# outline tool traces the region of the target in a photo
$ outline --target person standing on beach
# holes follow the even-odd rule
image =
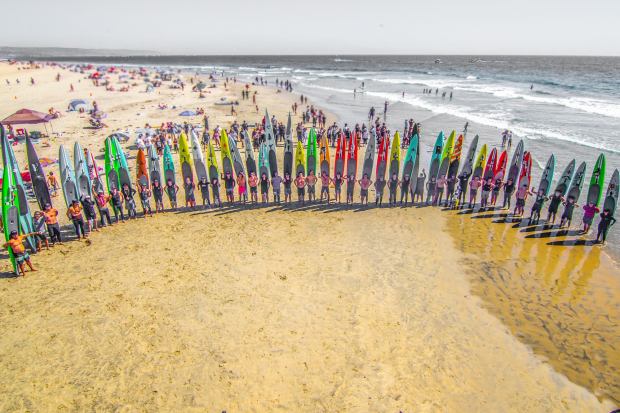
[[[493,188],[492,178],[488,178],[487,180],[483,182],[482,186],[481,197],[481,208],[486,208],[488,203],[489,196]]]
[[[292,201],[292,183],[293,181],[291,176],[289,172],[285,172],[283,180],[284,191],[285,199],[285,203],[290,204]]]
[[[226,198],[229,205],[232,205],[234,202],[234,189],[236,184],[235,180],[230,171],[227,171],[223,177],[224,181],[225,190],[226,194]]]
[[[159,181],[155,179],[152,183],[152,193],[155,200],[156,208],[156,212],[164,212],[163,199],[163,189]]]
[[[476,202],[478,188],[481,186],[480,178],[479,176],[475,176],[469,184],[470,188],[469,208],[473,208]]]
[[[147,185],[138,184],[139,190],[139,195],[141,203],[143,210],[143,215],[145,219],[148,215],[152,216],[152,212],[150,203],[151,191]]]
[[[389,200],[389,206],[395,206],[396,204],[397,192],[398,186],[400,182],[396,173],[393,173],[390,177],[389,182],[388,180]],[[401,203],[402,205],[402,200]]]
[[[344,180],[340,172],[338,172],[333,180],[334,185],[335,189],[335,200],[339,205],[341,202],[341,191],[342,185]]]
[[[529,192],[528,187],[527,189],[527,184],[523,184],[523,186],[518,189],[516,193],[516,204],[515,209],[513,213],[514,215],[523,216],[526,199]]]
[[[583,234],[587,234],[589,231],[593,221],[595,215],[601,211],[597,208],[596,204],[592,202],[587,203],[589,204],[583,206],[584,211],[583,218]]]
[[[386,185],[386,180],[382,177],[378,176],[374,184],[375,188],[375,206],[382,206],[382,201],[384,189]]]
[[[239,172],[237,176],[237,185],[239,197],[240,202],[247,203],[247,182],[245,176],[243,172]]]
[[[491,206],[495,207],[498,198],[499,196],[500,190],[502,186],[502,182],[500,178],[497,178],[493,184],[491,196]]]
[[[30,233],[19,235],[17,231],[12,231],[9,236],[9,240],[2,246],[7,249],[10,248],[12,252],[18,267],[18,276],[20,272],[22,276],[25,276],[25,270],[24,263],[29,267],[32,272],[37,271],[34,267],[31,262],[30,257],[23,243],[25,239],[31,236],[36,235],[36,233]]]
[[[610,209],[606,208],[600,215],[600,220],[598,226],[598,230],[596,240],[597,243],[605,243],[607,234],[611,226],[615,224],[616,220],[611,214]]]
[[[423,168],[422,171],[416,179],[417,179],[416,188],[413,198],[412,202],[420,202],[418,203],[424,202],[424,195],[425,181],[427,176],[425,171]]]
[[[255,205],[258,201],[257,200],[258,196],[257,194],[258,178],[255,173],[256,172],[250,172],[249,178],[248,181],[250,189],[250,195],[251,203]]]
[[[60,245],[62,243],[60,228],[58,222],[58,217],[59,213],[58,210],[52,207],[48,202],[45,206],[44,214],[48,232],[51,240],[54,245],[57,241]]]
[[[126,183],[122,186],[122,194],[124,199],[128,214],[128,218],[137,218],[136,206],[135,201],[133,197],[137,191],[132,188]]]
[[[400,205],[403,205],[403,199],[404,201],[404,205],[407,206],[410,192],[410,177],[411,176],[405,175],[400,183],[401,190]],[[413,194],[411,194],[412,198],[412,203],[413,201]]]
[[[220,209],[222,206],[222,204],[220,196],[220,185],[219,180],[217,176],[214,176],[212,180],[211,181],[211,185],[213,201],[213,205],[217,205]]]
[[[262,203],[264,204],[268,204],[268,190],[270,185],[269,184],[269,180],[266,173],[262,173],[261,176],[260,180],[261,194]]]
[[[308,189],[308,198],[309,202],[311,202],[315,201],[315,186],[318,180],[316,176],[315,175],[313,170],[309,170],[308,176],[306,178],[306,185]]]
[[[510,177],[504,185],[504,194],[503,209],[510,209],[511,205],[511,201],[512,193],[513,195],[515,189],[515,185],[512,179]]]
[[[57,194],[58,186],[58,182],[56,178],[53,173],[53,172],[50,171],[48,177],[48,184],[51,190],[51,196],[56,198]]]
[[[563,200],[562,194],[558,191],[555,191],[553,195],[549,198],[550,200],[548,211],[547,224],[554,224],[559,207]]]
[[[536,198],[532,206],[529,221],[530,224],[534,223],[537,225],[539,221],[540,217],[540,213],[545,202],[548,198],[545,196],[543,191],[541,190],[536,191],[534,187],[529,193],[531,195],[535,195]]]
[[[300,202],[303,206],[305,203],[305,192],[306,180],[302,172],[299,172],[296,179],[295,180],[295,184],[297,188],[298,198],[298,202]]]
[[[281,202],[281,185],[283,180],[282,179],[278,174],[277,172],[274,172],[271,182],[274,200],[274,203],[280,204]]]
[[[74,226],[75,231],[78,241],[82,238],[88,238],[85,232],[83,216],[82,215],[82,208],[77,200],[73,200],[71,205],[67,211],[67,216],[72,222]]]
[[[431,177],[428,182],[426,186],[427,186],[427,191],[426,204],[434,203],[434,200],[437,183],[436,181],[436,177]]]
[[[387,121],[387,113],[389,102],[386,100],[384,103],[384,109],[383,116],[384,122]]]
[[[370,185],[371,187],[372,182],[369,177],[368,174],[364,174],[362,178],[358,181],[360,185],[361,189],[361,204],[364,205],[364,201],[365,201],[365,205],[368,205],[368,192]]]
[[[168,179],[166,185],[166,192],[169,198],[170,204],[171,202],[171,208],[176,210],[177,206],[177,195],[179,188],[171,179]],[[118,223],[118,219],[117,217],[117,221]],[[121,215],[122,217],[122,212]],[[124,217],[123,220],[124,222]]]
[[[562,229],[565,225],[570,228],[574,210],[575,207],[580,207],[576,203],[575,199],[571,194],[564,203],[565,209],[561,218],[560,227]]]
[[[327,200],[328,205],[330,202],[330,197],[329,186],[332,181],[332,180],[329,176],[324,170],[321,174],[321,189],[320,202],[322,203],[324,198],[324,196]]]
[[[119,215],[120,213],[120,218],[123,223],[125,220],[123,209],[123,196],[117,188],[112,188],[110,195],[110,201],[112,205],[114,214],[115,214],[115,218],[117,223],[119,222]]]
[[[353,204],[353,197],[355,185],[356,183],[353,175],[345,175],[344,179],[346,183],[346,205]]]

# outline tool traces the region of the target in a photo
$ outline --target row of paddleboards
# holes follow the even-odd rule
[[[484,181],[491,179],[506,182],[511,179],[516,188],[526,187],[529,191],[532,179],[532,154],[524,149],[524,140],[519,140],[509,164],[507,150],[500,152],[494,147],[488,154],[488,146],[484,144],[476,156],[479,136],[474,137],[467,152],[461,172],[457,175],[464,138],[461,134],[457,139],[454,130],[446,140],[442,131],[438,136],[434,146],[429,169],[429,178],[455,178],[462,174],[468,178],[477,177]],[[582,162],[577,168],[574,158],[568,164],[558,179],[554,191],[566,198],[572,197],[578,203],[586,178],[586,163]],[[600,154],[596,161],[591,174],[586,201],[598,207],[601,203],[605,176],[606,160],[604,154]],[[613,215],[617,205],[620,180],[617,168],[612,174],[603,203],[603,209],[609,209]],[[556,162],[553,153],[547,161],[536,191],[545,196],[549,196],[552,186]]]

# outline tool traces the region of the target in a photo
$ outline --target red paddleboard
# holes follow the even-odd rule
[[[507,152],[505,149],[501,154],[496,164],[494,172],[494,180],[498,180],[498,179],[502,180],[505,175],[507,164]]]
[[[336,146],[336,150],[334,166],[334,177],[339,174],[342,176],[344,173],[345,161],[346,143],[346,139],[344,133],[340,133],[337,139]]]
[[[464,140],[463,135],[459,135],[454,145],[452,153],[450,157],[451,162],[454,161],[460,160],[462,150],[463,138]]]
[[[390,141],[389,137],[387,135],[382,138],[380,145],[377,158],[376,173],[377,178],[382,177],[384,180],[387,166],[387,161],[389,157],[389,153]]]
[[[494,172],[496,164],[497,158],[497,149],[493,148],[488,157],[487,161],[483,175],[485,181],[490,178],[494,178]]]
[[[532,160],[530,152],[525,152],[524,154],[522,166],[521,171],[519,177],[519,181],[518,188],[521,188],[525,184],[529,190],[530,187],[531,177]]]
[[[358,150],[358,138],[357,133],[353,133],[349,142],[348,148],[346,154],[347,163],[347,167],[346,174],[350,176],[355,180],[357,168]]]

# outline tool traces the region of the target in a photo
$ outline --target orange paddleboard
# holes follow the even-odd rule
[[[137,155],[137,180],[140,185],[149,187],[148,169],[147,160],[145,153],[143,149],[139,149]]]

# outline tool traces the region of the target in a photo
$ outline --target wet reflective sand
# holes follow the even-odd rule
[[[590,389],[600,398],[611,398],[616,404],[620,399],[620,348],[620,281],[618,268],[602,247],[587,242],[592,236],[580,237],[575,230],[560,234],[556,229],[530,226],[526,223],[512,223],[504,211],[473,212],[464,210],[448,212],[447,229],[453,236],[456,247],[467,254],[466,263],[470,270],[473,292],[483,298],[483,305],[499,317],[520,340],[531,346],[535,353],[545,358],[558,371],[574,382]]]

